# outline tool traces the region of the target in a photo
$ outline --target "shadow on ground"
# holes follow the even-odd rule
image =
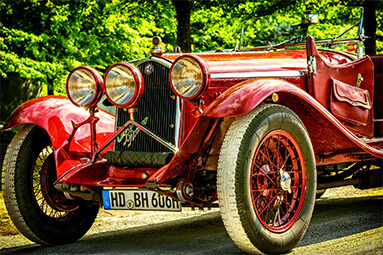
[[[58,246],[47,246],[31,245],[2,250],[0,253],[15,254],[182,254],[242,254],[226,233],[218,212],[214,212],[197,217],[164,223],[87,236],[75,243]],[[306,246],[356,234],[383,226],[383,196],[373,196],[371,197],[343,198],[330,198],[317,200],[313,216],[307,232],[298,247]]]

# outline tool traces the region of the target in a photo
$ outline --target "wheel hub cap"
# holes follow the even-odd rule
[[[292,192],[291,189],[291,178],[289,174],[289,173],[286,172],[281,169],[280,170],[281,177],[280,179],[280,183],[282,190],[287,191],[290,193]]]

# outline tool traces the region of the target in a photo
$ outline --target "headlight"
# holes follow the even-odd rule
[[[101,97],[103,93],[102,89],[103,81],[102,76],[94,69],[86,66],[82,66],[74,69],[69,75],[66,82],[67,95],[72,102],[73,103],[78,106],[88,108],[96,107],[97,104]]]
[[[138,68],[128,63],[121,62],[116,64],[109,68],[105,75],[105,82],[104,87],[106,95],[111,103],[118,107],[129,108],[134,107],[141,96],[144,90],[144,84],[142,75]]]
[[[178,58],[173,64],[170,71],[170,81],[173,91],[181,98],[189,100],[197,98],[203,94],[206,90],[209,84],[210,80],[210,76],[208,71],[207,66],[203,60],[199,57],[190,55],[186,55]]]

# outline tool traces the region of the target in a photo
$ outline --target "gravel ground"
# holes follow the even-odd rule
[[[183,208],[182,212],[157,212],[149,211],[151,212],[132,211],[110,210],[101,210],[92,227],[88,232],[87,235],[98,233],[118,230],[127,228],[159,223],[181,219],[189,217],[201,216],[201,215],[212,212],[219,212],[219,208],[213,208],[210,210],[202,210],[187,208]],[[352,186],[346,186],[335,188],[327,189],[321,198],[322,199],[354,197],[375,196],[383,195],[383,188],[379,188],[367,190],[362,190],[356,189]]]
[[[136,211],[107,210],[102,209],[99,214],[90,230],[88,231],[87,235],[111,231],[153,224],[162,223],[168,221],[172,221],[187,218],[200,216],[207,213],[213,212],[217,212],[220,210],[217,208],[213,208],[210,210],[193,210],[190,208],[183,208],[181,212],[158,212],[148,211],[149,212]]]
[[[218,213],[219,209],[214,207],[210,210],[193,210],[190,208],[183,208],[183,212],[152,212],[130,211],[107,210],[101,209],[99,214],[92,227],[88,232],[86,236],[107,232],[130,228],[160,223],[199,216],[209,213],[214,212]],[[383,196],[383,188],[378,188],[367,190],[359,190],[349,186],[336,188],[328,189],[318,201],[337,198],[361,197],[370,196]],[[33,243],[21,235],[0,237],[0,254],[2,248],[7,248],[19,246],[27,244],[31,244]],[[382,228],[376,231],[382,231]]]

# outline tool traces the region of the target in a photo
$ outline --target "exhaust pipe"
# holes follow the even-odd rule
[[[317,186],[317,190],[338,187],[352,185],[356,188],[361,189],[367,189],[379,187],[383,187],[383,172],[380,168],[375,170],[363,171],[356,174],[353,178],[340,181],[336,181],[324,183],[319,183]]]

